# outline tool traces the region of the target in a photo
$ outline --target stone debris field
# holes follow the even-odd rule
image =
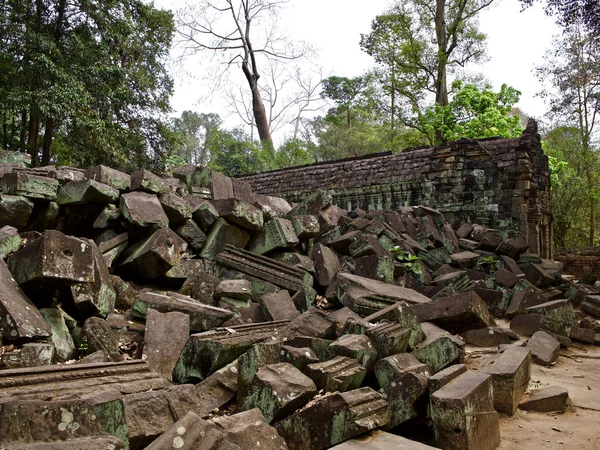
[[[494,449],[501,445],[502,421],[517,414],[558,413],[573,410],[568,387],[531,379],[534,370],[550,371],[572,348],[587,348],[600,343],[600,290],[591,279],[579,283],[562,274],[562,264],[528,252],[529,246],[522,238],[474,224],[448,223],[439,211],[423,206],[403,207],[393,211],[346,211],[333,205],[330,195],[318,190],[297,205],[280,198],[254,194],[248,183],[197,165],[183,166],[164,178],[144,170],[129,175],[101,165],[85,170],[66,167],[26,168],[14,162],[0,164],[0,449],[152,449],[298,450],[345,449]]]

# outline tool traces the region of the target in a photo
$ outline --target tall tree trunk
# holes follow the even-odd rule
[[[446,0],[436,0],[436,9],[435,20],[436,36],[438,47],[438,58],[437,77],[435,81],[436,99],[436,103],[442,107],[448,105],[447,78],[447,60],[448,56],[447,52],[448,46],[446,30],[446,23],[445,14]],[[435,134],[435,144],[438,145],[444,143],[443,135],[440,129],[436,127]]]
[[[270,131],[269,123],[265,108],[257,85],[255,84],[252,89],[252,100],[253,114],[255,119],[258,132],[261,142],[266,143],[272,145],[272,139]]]
[[[38,164],[39,140],[39,131],[40,125],[39,110],[36,103],[34,99],[32,99],[29,122],[29,129],[28,144],[29,152],[31,156],[31,167],[36,167]]]
[[[3,112],[3,126],[2,124],[3,132],[3,142],[2,149],[0,149],[1,150],[8,150],[8,133],[7,118],[7,114],[5,109]]]
[[[50,164],[51,151],[51,147],[54,127],[54,119],[50,118],[46,118],[43,147],[42,160],[42,167]]]
[[[26,150],[27,134],[27,112],[25,108],[24,107],[21,113],[21,127],[19,144],[19,148],[20,152],[25,152]]]

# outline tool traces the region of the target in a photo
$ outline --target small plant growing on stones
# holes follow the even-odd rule
[[[422,274],[422,270],[420,262],[421,258],[408,252],[404,250],[398,246],[394,246],[389,250],[394,254],[397,259],[406,270],[414,275],[418,276]]]
[[[493,256],[483,256],[479,258],[478,265],[481,270],[485,272],[490,274],[496,272],[500,267],[500,261]]]

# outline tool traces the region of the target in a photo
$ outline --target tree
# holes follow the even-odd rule
[[[274,156],[271,149],[267,146],[261,146],[256,142],[251,140],[240,127],[230,131],[226,130],[218,130],[212,134],[208,145],[210,149],[211,156],[210,167],[227,175],[232,177],[236,177],[252,173],[257,173],[276,168],[274,165]]]
[[[389,87],[394,105],[391,109],[393,113],[398,112],[400,121],[406,126],[417,127],[419,113],[425,106],[423,102],[427,100],[426,91],[435,95],[435,102],[442,107],[448,105],[448,75],[457,67],[464,67],[467,63],[480,61],[485,55],[484,41],[486,36],[477,29],[476,15],[482,10],[492,4],[494,0],[412,0],[396,4],[391,10],[375,19],[372,24],[371,34],[361,36],[361,47],[384,67],[389,75]],[[405,101],[404,110],[397,108],[396,103],[398,95]],[[442,135],[438,132],[436,143],[442,142]]]
[[[181,143],[174,151],[188,163],[199,164],[206,164],[210,158],[209,144],[214,133],[218,131],[222,123],[222,121],[218,114],[210,113],[198,113],[190,111],[184,111],[179,118],[173,119],[173,125],[176,132],[180,133],[181,137]]]
[[[546,0],[546,12],[548,15],[557,16],[559,24],[564,27],[569,27],[575,24],[579,23],[583,24],[586,30],[597,36],[600,36],[600,0]],[[538,0],[520,0],[524,7],[528,7]]]
[[[265,60],[278,61],[295,59],[302,54],[291,49],[284,37],[279,34],[276,27],[276,12],[287,0],[200,0],[194,7],[188,7],[179,17],[179,33],[187,52],[194,52],[202,50],[212,51],[215,57],[223,56],[226,68],[237,64],[241,69],[251,92],[252,102],[252,111],[261,142],[272,147],[272,140],[268,117],[258,81],[261,77],[260,64]],[[264,59],[259,62],[259,57]],[[192,10],[191,14],[186,11]]]
[[[598,172],[592,162],[597,161],[596,148],[596,121],[600,108],[600,38],[585,33],[581,26],[577,24],[565,29],[564,34],[554,40],[552,50],[548,51],[545,64],[535,69],[539,79],[546,88],[539,94],[550,103],[549,115],[556,123],[573,126],[578,132],[578,147],[582,159],[587,162],[581,167],[587,181],[589,212],[589,245],[595,245],[596,207],[598,199]]]
[[[174,30],[171,13],[158,10],[140,0],[81,0],[77,2],[62,0],[5,0],[0,8],[2,65],[7,67],[11,78],[8,90],[0,90],[3,113],[2,140],[15,149],[18,134],[18,148],[24,150],[27,143],[34,167],[38,162],[38,151],[42,147],[42,165],[53,161],[83,165],[101,162],[124,168],[131,168],[154,163],[159,169],[172,142],[166,119],[172,82],[164,66]]]

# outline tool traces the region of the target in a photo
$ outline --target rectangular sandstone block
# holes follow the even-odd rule
[[[512,415],[516,412],[519,403],[528,385],[530,378],[531,353],[529,349],[524,347],[516,347],[508,349],[492,364],[485,367],[483,371],[492,376],[494,399],[494,408],[499,412]]]

